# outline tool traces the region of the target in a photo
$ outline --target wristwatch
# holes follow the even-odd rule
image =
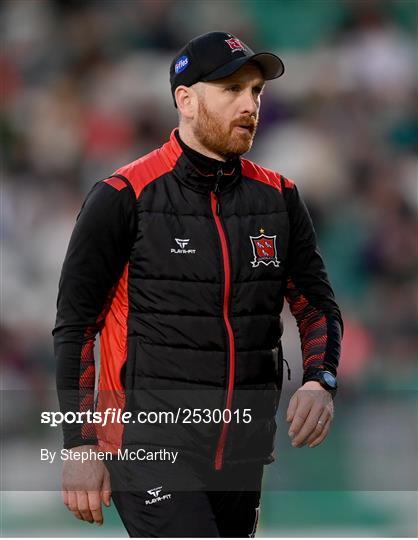
[[[324,370],[322,371],[318,371],[318,373],[308,379],[310,380],[314,380],[320,383],[322,387],[329,391],[333,398],[336,394],[338,386],[336,377],[329,371]]]

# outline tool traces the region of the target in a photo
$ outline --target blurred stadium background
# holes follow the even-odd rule
[[[25,454],[43,446],[38,418],[30,414],[54,386],[54,363],[51,334],[60,269],[77,212],[91,184],[165,141],[178,120],[169,92],[168,67],[175,51],[193,36],[211,30],[229,30],[256,49],[274,50],[285,60],[286,76],[269,84],[263,100],[260,129],[249,157],[295,180],[308,203],[346,325],[335,422],[327,442],[315,450],[291,449],[284,420],[288,398],[300,382],[300,353],[296,326],[286,311],[284,349],[292,367],[292,382],[287,382],[280,409],[277,461],[266,472],[259,536],[418,536],[417,466],[418,424],[418,150],[417,1],[285,0],[267,1],[5,0],[0,5],[1,136],[2,148],[1,227],[2,231],[1,328],[2,389],[20,391],[20,410],[2,407],[2,473],[8,472],[12,482],[2,486],[2,536],[125,536],[115,510],[106,511],[106,526],[100,529],[76,521],[60,503],[60,494],[52,491],[25,492],[24,481],[40,473],[32,468],[14,485],[12,476],[25,470]]]

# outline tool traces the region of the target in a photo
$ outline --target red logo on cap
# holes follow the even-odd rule
[[[231,38],[226,40],[225,41],[233,52],[238,51],[243,51],[245,50],[245,46],[244,45],[239,39],[235,38]]]

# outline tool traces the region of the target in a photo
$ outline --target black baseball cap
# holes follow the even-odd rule
[[[268,52],[255,53],[252,49],[236,37],[231,34],[223,32],[210,32],[196,37],[190,41],[177,53],[170,66],[170,79],[171,89],[175,105],[174,93],[176,88],[181,85],[189,86],[200,81],[204,82],[217,80],[232,74],[245,64],[252,61],[258,64],[266,81],[280,77],[284,72],[284,65],[281,59],[275,54]]]

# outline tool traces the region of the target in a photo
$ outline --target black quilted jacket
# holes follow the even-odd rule
[[[275,418],[282,383],[281,326],[280,316],[285,296],[298,323],[301,337],[305,382],[319,369],[337,370],[342,322],[317,246],[312,222],[293,182],[276,173],[243,159],[221,166],[210,174],[199,171],[185,155],[174,131],[169,141],[159,149],[119,169],[114,175],[95,184],[83,205],[71,239],[61,275],[56,325],[53,331],[57,361],[57,382],[62,411],[83,411],[113,407],[134,413],[172,412],[169,421],[116,423],[103,426],[90,423],[64,425],[64,443],[66,447],[98,442],[102,448],[116,452],[118,448],[135,447],[176,449],[210,462],[219,470],[225,462],[271,461],[276,427]],[[94,338],[99,331],[101,352],[98,400],[93,404],[95,377],[93,350]]]

